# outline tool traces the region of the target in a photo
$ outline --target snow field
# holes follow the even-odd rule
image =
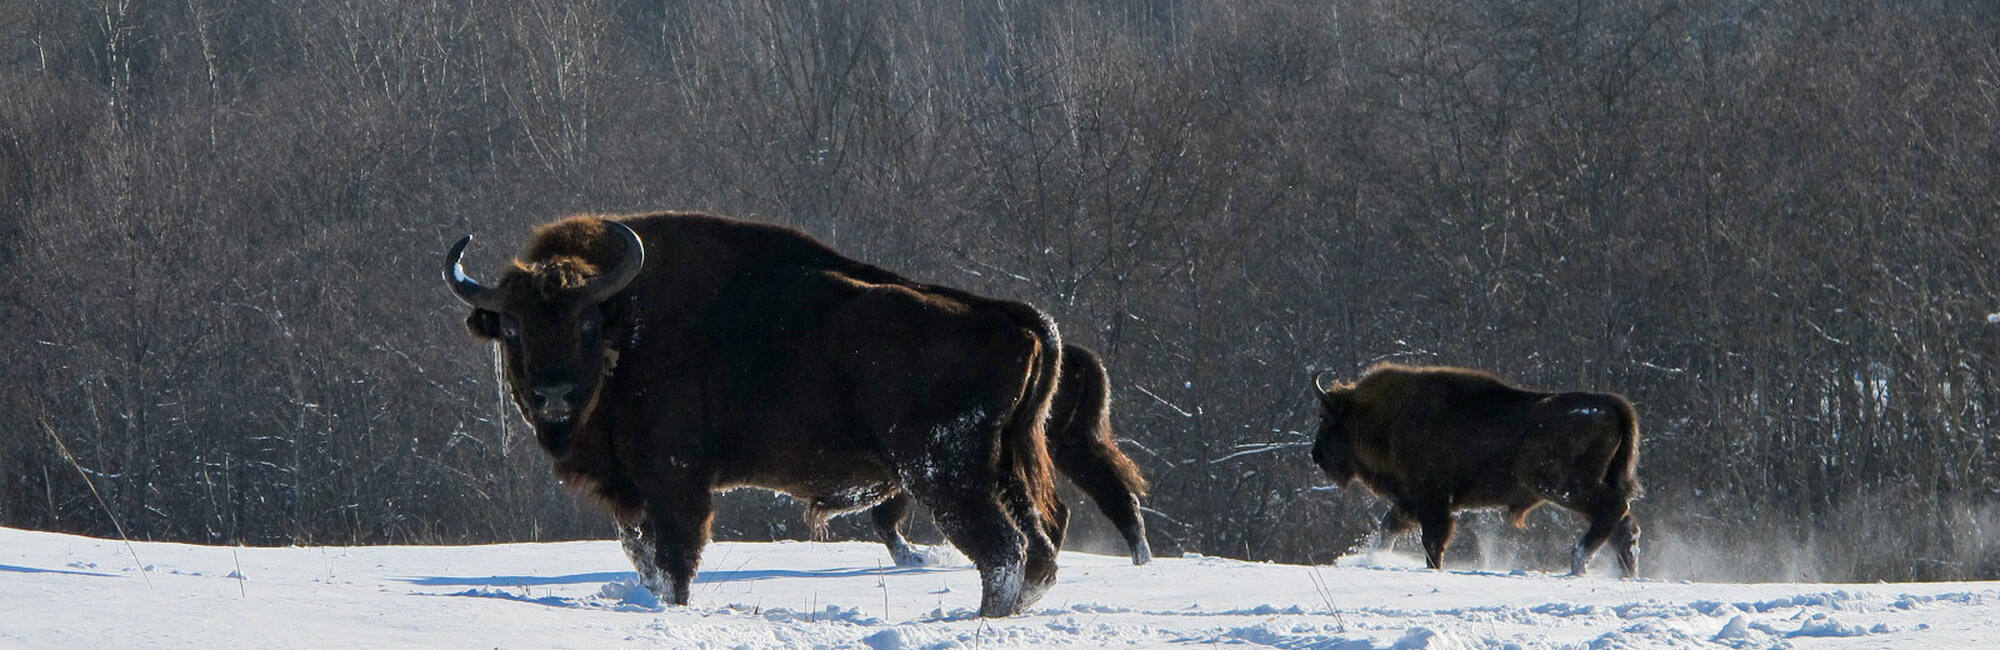
[[[690,607],[662,607],[637,581],[616,541],[471,546],[238,548],[109,540],[0,528],[0,647],[290,648],[353,647],[536,648],[645,647],[750,648],[783,647],[872,648],[1151,647],[1219,644],[1243,647],[1365,649],[1536,647],[1646,648],[1857,647],[1950,648],[1991,647],[2000,642],[2000,582],[1881,584],[1713,584],[1487,571],[1427,571],[1415,557],[1383,553],[1319,567],[1257,563],[1210,557],[1163,558],[1137,568],[1121,557],[1064,552],[1059,583],[1026,615],[996,620],[977,618],[978,576],[963,559],[949,553],[941,566],[896,569],[879,543],[716,543],[707,550]]]

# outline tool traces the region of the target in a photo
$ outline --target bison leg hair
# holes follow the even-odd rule
[[[1131,557],[1133,565],[1143,565],[1149,563],[1154,557],[1146,537],[1144,521],[1135,516],[1129,521],[1129,525],[1120,525],[1119,529],[1126,542],[1131,553]],[[1139,508],[1136,498],[1130,501],[1130,508],[1136,513]]]
[[[669,585],[655,560],[656,550],[644,528],[645,524],[642,518],[632,522],[621,522],[617,525],[621,546],[632,563],[641,585],[657,595],[668,593]]]
[[[1623,576],[1628,578],[1637,576],[1637,560],[1635,546],[1640,533],[1638,524],[1630,513],[1621,519],[1617,529],[1613,534],[1610,540],[1616,550],[1618,563]]]
[[[926,500],[932,507],[937,524],[950,542],[974,564],[981,576],[981,600],[980,615],[984,617],[1006,617],[1022,611],[1029,603],[1025,580],[1027,538],[1013,523],[1003,507],[992,495],[959,490],[959,494],[932,496]]]
[[[1021,600],[1018,607],[1023,610],[1038,600],[1055,582],[1057,567],[1056,561],[1058,550],[1066,533],[1069,513],[1068,508],[1059,498],[1053,501],[1054,512],[1042,513],[1032,505],[1027,486],[1018,480],[1009,479],[1006,484],[1002,501],[1012,522],[1024,536],[1024,553]]]
[[[1056,558],[1066,533],[1069,514],[1068,506],[1058,499],[1053,502],[1055,512],[1044,515],[1033,510],[1026,499],[1025,491],[1021,491],[1015,499],[1010,500],[1010,507],[1016,523],[1027,533],[1024,584],[1024,607],[1038,600],[1045,591],[1055,583],[1057,569]]]
[[[1134,565],[1144,565],[1153,558],[1146,536],[1139,498],[1145,491],[1145,483],[1137,467],[1118,447],[1110,425],[1108,377],[1095,354],[1079,346],[1065,345],[1062,357],[1062,378],[1051,405],[1051,418],[1047,431],[1048,446],[1056,468],[1086,494],[1116,527],[1127,545]]]
[[[907,541],[901,531],[901,526],[906,519],[911,502],[911,498],[906,492],[886,500],[871,509],[870,515],[883,542],[888,549],[897,567],[920,567],[929,564],[927,557]]]
[[[1441,569],[1443,553],[1448,546],[1455,531],[1455,517],[1448,510],[1439,509],[1426,512],[1418,517],[1418,522],[1422,528],[1422,541],[1426,554],[1427,567],[1431,569]]]
[[[1573,548],[1571,576],[1581,576],[1585,574],[1587,564],[1603,544],[1622,529],[1622,522],[1629,520],[1628,514],[1621,510],[1616,512],[1595,512],[1590,514],[1590,524],[1584,535]]]
[[[1115,525],[1128,547],[1134,565],[1144,565],[1153,558],[1147,539],[1138,496],[1119,477],[1117,466],[1097,452],[1065,448],[1086,443],[1066,442],[1059,439],[1051,442],[1056,467],[1091,499],[1106,518]]]
[[[1404,510],[1393,506],[1382,518],[1378,535],[1370,551],[1372,552],[1385,550],[1391,548],[1396,538],[1405,533],[1417,527],[1417,521]]]
[[[662,599],[676,605],[688,605],[691,583],[696,574],[701,553],[709,539],[713,516],[712,495],[705,486],[682,486],[669,491],[658,492],[658,497],[648,503],[646,519],[650,525],[647,530],[652,539],[654,564],[669,586],[669,592],[654,591]]]

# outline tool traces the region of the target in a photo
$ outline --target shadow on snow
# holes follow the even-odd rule
[[[23,573],[39,573],[69,575],[105,577],[120,577],[114,574],[39,568],[10,565],[0,565],[0,571]]]
[[[401,581],[423,586],[460,586],[515,587],[616,582],[637,582],[638,578],[634,571],[582,573],[558,576],[535,576],[501,575],[480,577],[460,576],[432,576],[396,578]],[[934,567],[866,567],[811,570],[723,570],[701,571],[694,580],[695,584],[789,578],[837,578],[876,575],[910,575],[959,569]]]

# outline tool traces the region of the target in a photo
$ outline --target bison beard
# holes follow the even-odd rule
[[[982,576],[982,616],[1019,613],[1053,583],[1066,512],[1055,495],[1045,427],[1058,386],[1063,347],[1053,322],[1032,307],[919,283],[849,259],[794,230],[705,215],[665,213],[622,217],[578,216],[538,227],[518,260],[490,287],[467,277],[458,264],[467,241],[462,239],[446,257],[445,280],[473,310],[466,323],[475,336],[500,342],[506,387],[565,482],[598,498],[618,522],[621,541],[646,585],[668,601],[685,605],[702,549],[710,538],[713,492],[747,485],[774,490],[805,500],[816,518],[865,509],[909,495],[931,507],[948,539],[975,564]]]
[[[1357,480],[1391,504],[1378,543],[1386,545],[1396,535],[1421,526],[1428,567],[1437,569],[1455,528],[1456,511],[1504,506],[1517,527],[1542,502],[1552,502],[1586,516],[1590,525],[1571,553],[1571,574],[1584,574],[1586,563],[1607,540],[1613,544],[1620,569],[1628,577],[1636,574],[1635,544],[1640,530],[1629,508],[1639,489],[1635,473],[1638,437],[1635,411],[1621,396],[1595,393],[1546,393],[1514,389],[1488,374],[1457,368],[1422,368],[1383,364],[1372,368],[1356,384],[1316,385],[1321,405],[1321,426],[1311,458],[1336,484]]]

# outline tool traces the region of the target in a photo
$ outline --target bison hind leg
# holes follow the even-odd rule
[[[930,549],[909,543],[901,531],[901,525],[906,520],[911,498],[906,492],[890,498],[875,506],[870,512],[870,516],[882,541],[889,551],[896,567],[904,568],[930,566],[941,563],[939,558]]]
[[[1616,552],[1618,564],[1623,576],[1629,578],[1637,576],[1637,551],[1635,547],[1640,533],[1639,525],[1629,512],[1620,521],[1610,540]]]
[[[979,481],[957,480],[949,483],[929,483],[916,486],[916,495],[932,508],[936,522],[951,544],[971,561],[981,575],[981,598],[980,615],[984,617],[1005,617],[1021,612],[1037,598],[1053,579],[1052,552],[1033,551],[1050,557],[1031,563],[1031,539],[1037,539],[1046,549],[1048,532],[1037,518],[1017,522],[1010,512],[1009,496],[976,489]]]
[[[1626,534],[1628,522],[1633,522],[1628,512],[1621,508],[1614,511],[1602,511],[1589,513],[1590,521],[1588,529],[1572,550],[1572,567],[1570,576],[1585,576],[1587,564],[1606,541],[1617,535],[1623,540],[1629,540]],[[1629,566],[1627,573],[1636,568],[1636,557],[1630,557],[1630,541],[1621,541],[1618,547],[1621,567]],[[1636,523],[1631,523],[1630,536],[1637,537]]]
[[[1114,524],[1127,547],[1134,565],[1144,565],[1154,558],[1148,541],[1139,498],[1137,494],[1129,490],[1121,483],[1101,475],[1095,476],[1084,474],[1084,470],[1072,471],[1059,460],[1058,467],[1064,468],[1066,475],[1094,501],[1100,511]]]
[[[980,615],[984,617],[1003,617],[1018,613],[1028,605],[1025,580],[1025,541],[1021,533],[1009,525],[998,507],[966,508],[961,506],[939,511],[938,522],[955,546],[970,559],[981,574],[981,600]]]
[[[1016,484],[1009,487],[1009,497],[1005,499],[1010,516],[1024,536],[1023,592],[1020,607],[1024,608],[1036,602],[1056,581],[1058,551],[1064,539],[1069,516],[1069,508],[1058,497],[1050,504],[1054,510],[1045,514],[1034,507],[1024,486]]]
[[[871,518],[881,539],[891,555],[896,567],[905,568],[939,566],[952,561],[949,553],[942,548],[910,543],[901,531],[901,526],[907,519],[909,509],[914,500],[906,491],[884,501],[870,511]]]

